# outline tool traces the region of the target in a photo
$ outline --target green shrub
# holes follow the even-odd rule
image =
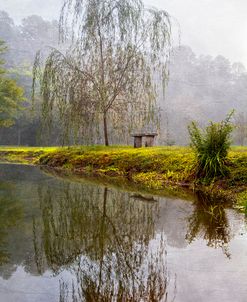
[[[189,132],[191,141],[191,146],[194,150],[196,155],[197,160],[195,168],[195,174],[196,178],[212,179],[218,176],[224,176],[227,172],[226,157],[231,144],[230,137],[233,127],[230,121],[233,114],[233,110],[226,118],[226,119],[218,123],[211,122],[205,129],[200,129],[196,123],[192,122],[188,127]]]
[[[247,190],[244,191],[237,194],[237,203],[236,208],[240,210],[245,213],[246,217],[247,215]]]

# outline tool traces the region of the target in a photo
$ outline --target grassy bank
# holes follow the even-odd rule
[[[0,162],[16,163],[25,164],[39,164],[39,159],[41,155],[44,155],[51,152],[54,152],[59,149],[56,147],[28,147],[4,146],[0,146]]]
[[[198,185],[194,183],[193,175],[194,155],[190,148],[184,147],[159,147],[135,149],[131,147],[114,147],[93,146],[89,147],[69,147],[60,148],[56,147],[42,148],[34,148],[0,147],[0,161],[5,161],[19,163],[44,165],[58,170],[69,171],[77,174],[100,175],[127,179],[136,184],[144,186],[153,190],[161,190],[168,187],[175,190],[182,187],[193,189],[196,187],[217,198],[230,199],[237,202],[238,207],[242,209],[247,209],[247,148],[233,147],[229,153],[228,158],[228,165],[229,173],[227,177],[215,180],[212,184]]]

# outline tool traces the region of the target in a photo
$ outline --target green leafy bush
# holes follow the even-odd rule
[[[211,123],[204,129],[199,128],[197,124],[193,121],[188,127],[189,133],[191,141],[191,146],[195,151],[197,160],[195,168],[195,174],[196,178],[212,179],[218,176],[224,176],[227,172],[226,157],[231,144],[230,137],[233,127],[230,121],[233,114],[233,110],[231,113],[227,115],[226,119],[218,123],[209,122]]]

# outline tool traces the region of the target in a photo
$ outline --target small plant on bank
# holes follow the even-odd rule
[[[231,144],[230,137],[233,127],[231,120],[234,111],[231,111],[223,121],[216,123],[210,122],[210,124],[204,129],[199,128],[197,124],[193,121],[188,127],[188,129],[191,141],[191,147],[195,150],[196,157],[195,176],[197,179],[202,178],[205,180],[211,180],[219,176],[224,176],[228,173],[227,165],[227,161],[226,157]]]

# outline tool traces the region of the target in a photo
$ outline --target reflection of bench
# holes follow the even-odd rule
[[[133,134],[132,137],[134,137],[134,148],[138,148],[142,147],[142,138],[144,138],[144,143],[145,147],[152,147],[154,144],[154,139],[156,135],[157,137],[157,133],[136,133],[138,134]]]
[[[159,200],[154,199],[154,197],[153,196],[149,196],[140,194],[134,194],[130,196],[132,197],[131,198],[139,200],[146,202],[153,203],[157,202]]]

